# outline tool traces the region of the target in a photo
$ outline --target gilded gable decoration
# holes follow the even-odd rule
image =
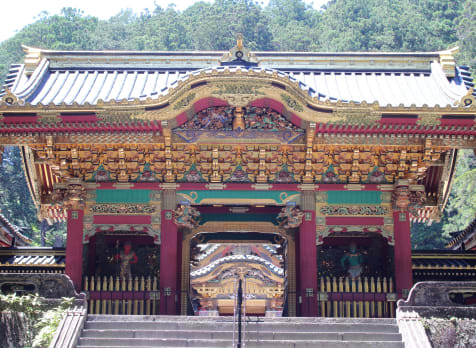
[[[217,84],[217,89],[211,91],[212,95],[216,96],[225,100],[231,105],[237,107],[244,107],[254,100],[261,96],[266,94],[259,90],[266,86],[262,84],[244,83],[227,83],[225,84]]]
[[[234,109],[229,107],[210,107],[203,110],[194,115],[191,119],[180,126],[177,130],[225,130],[231,131],[233,128]]]
[[[228,106],[229,107],[210,107],[201,111],[196,114],[188,121],[175,130],[200,130],[227,131],[236,130],[240,131],[247,129],[266,131],[294,131],[302,133],[305,131],[297,127],[290,122],[282,115],[268,107],[252,107],[236,108]],[[244,129],[234,127],[234,120],[241,117],[244,117]]]
[[[294,125],[282,115],[268,107],[258,107],[250,106],[246,107],[218,106],[213,107],[209,107],[195,114],[191,119],[187,121],[179,127],[174,129],[173,133],[188,143],[209,141],[212,139],[220,139],[225,142],[241,142],[245,140],[250,143],[253,139],[267,140],[267,142],[293,143],[298,141],[304,136],[304,130]]]
[[[222,65],[252,65],[250,66],[257,65],[258,61],[255,55],[251,53],[249,49],[244,46],[243,40],[243,36],[240,32],[237,35],[237,42],[235,47],[231,48],[229,52],[221,57],[220,61]]]

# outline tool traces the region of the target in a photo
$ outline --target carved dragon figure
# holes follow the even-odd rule
[[[197,209],[189,205],[180,205],[175,211],[174,218],[174,222],[180,227],[191,229],[198,226],[200,214]]]
[[[280,223],[280,226],[286,229],[296,228],[300,226],[302,222],[304,214],[300,209],[292,206],[287,206],[283,208],[282,209],[277,218]]]

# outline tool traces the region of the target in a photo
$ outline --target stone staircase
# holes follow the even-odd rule
[[[213,347],[232,348],[233,325],[230,317],[195,317],[173,316],[146,316],[88,315],[87,319],[76,348],[123,347],[143,348],[148,347]],[[339,348],[348,347],[357,348],[362,347],[403,348],[404,344],[395,319],[363,319],[327,318],[265,318],[249,317],[246,324],[246,348],[293,348],[320,347]]]

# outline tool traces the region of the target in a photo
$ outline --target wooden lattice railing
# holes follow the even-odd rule
[[[34,268],[32,267],[28,269],[26,268],[15,267],[11,267],[7,269],[1,267],[1,264],[0,266],[0,272],[3,273],[51,273],[64,274],[64,268],[62,269],[49,268],[43,269],[38,269],[38,267]]]
[[[330,317],[395,317],[395,303],[397,299],[397,295],[394,291],[394,284],[392,278],[368,277],[363,277],[356,279],[351,279],[347,277],[322,277],[320,280],[320,289],[318,301],[319,310],[321,316]]]
[[[394,291],[393,278],[363,277],[355,280],[341,277],[321,277],[320,282],[320,290],[318,298],[318,303],[320,316],[331,317],[395,317],[395,302],[398,296]],[[128,314],[151,315],[158,314],[160,295],[159,285],[157,277],[135,277],[128,279],[122,279],[118,277],[92,277],[84,277],[84,290],[88,295],[88,312],[92,314]]]
[[[157,277],[135,277],[124,279],[117,277],[108,276],[98,277],[84,277],[84,290],[87,294],[88,302],[88,313],[93,314],[120,314],[151,315],[158,314],[158,310],[160,297],[159,286]]]

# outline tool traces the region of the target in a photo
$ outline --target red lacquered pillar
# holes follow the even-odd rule
[[[412,270],[411,248],[410,219],[408,208],[411,203],[411,194],[407,180],[400,180],[395,184],[394,195],[394,211],[393,215],[394,221],[394,238],[395,242],[394,253],[395,277],[395,284],[397,295],[405,298],[413,285]]]
[[[159,314],[173,315],[177,314],[177,302],[181,295],[178,292],[179,273],[178,265],[179,245],[181,242],[177,228],[173,218],[174,213],[172,209],[163,209],[161,217],[161,236],[160,259],[160,291]],[[164,191],[164,200],[175,201],[175,191],[171,192]],[[173,204],[164,204],[164,208],[172,208]]]
[[[300,310],[300,315],[310,317],[318,316],[317,291],[317,258],[316,235],[316,226],[315,195],[313,191],[303,191],[301,195],[301,208],[304,213],[303,219],[299,229],[299,234],[297,240],[297,256],[296,260],[298,273],[297,275],[298,287],[298,302]]]
[[[65,274],[69,276],[73,282],[76,290],[80,292],[82,283],[82,269],[83,247],[83,234],[84,222],[83,224],[84,211],[80,209],[67,209],[67,230],[66,251]]]
[[[396,291],[399,297],[401,296],[406,297],[406,296],[413,285],[412,270],[411,238],[409,212],[407,211],[395,211],[393,215],[394,219],[394,237],[395,241],[394,254],[395,276],[395,283]]]

